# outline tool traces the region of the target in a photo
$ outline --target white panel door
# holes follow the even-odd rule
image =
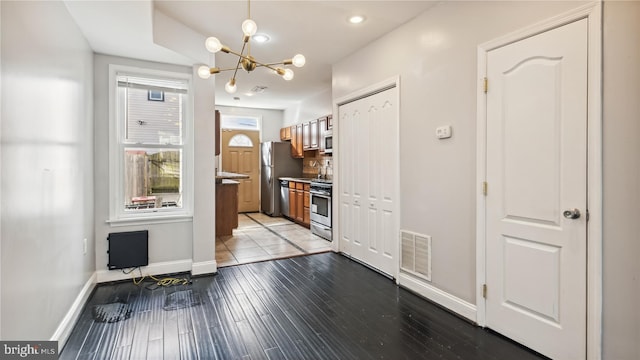
[[[487,54],[487,74],[489,85],[487,96],[487,174],[488,190],[487,201],[486,278],[487,282],[486,317],[487,326],[553,359],[584,359],[586,355],[586,264],[587,144],[587,22],[586,18],[491,51]]]
[[[340,231],[339,237],[340,241],[340,251],[350,255],[354,252],[359,252],[361,247],[359,241],[359,236],[355,233],[360,227],[359,207],[354,206],[354,202],[360,202],[357,200],[357,194],[354,194],[354,185],[358,171],[355,167],[359,164],[356,160],[355,154],[357,150],[357,140],[351,135],[355,133],[356,123],[360,117],[356,102],[352,102],[340,107],[338,121],[340,128],[338,135],[340,146],[340,168],[339,172],[340,186],[339,203]]]
[[[340,166],[341,192],[340,196],[341,212],[340,235],[342,251],[379,270],[392,276],[396,276],[399,226],[398,213],[398,180],[399,162],[397,89],[395,87],[339,107]]]

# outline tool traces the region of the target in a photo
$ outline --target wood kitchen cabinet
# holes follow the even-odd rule
[[[310,150],[315,150],[319,149],[319,133],[320,135],[319,126],[319,122],[316,118],[316,120],[312,120],[309,122],[310,140]]]
[[[302,221],[304,225],[309,227],[310,225],[310,184],[305,183],[303,187],[303,219]]]
[[[324,137],[328,129],[327,127],[328,125],[327,123],[328,117],[324,117],[319,119],[318,120],[318,149],[320,154],[324,154],[325,152],[325,144]]]
[[[309,183],[289,181],[289,215],[294,221],[303,226],[310,227],[310,196],[309,191],[310,187]]]
[[[311,150],[311,137],[310,124],[311,123],[307,122],[303,124],[303,147],[304,151],[309,150]]]
[[[291,181],[289,183],[289,216],[293,219],[295,219],[296,209],[296,197],[295,182]]]
[[[233,229],[238,228],[238,181],[225,179],[215,185],[216,191],[216,217],[215,222],[216,232],[216,236],[226,236],[233,235]]]
[[[291,139],[291,127],[289,126],[287,127],[285,127],[281,128],[280,133],[280,137],[281,141],[290,141]]]
[[[295,220],[301,223],[305,222],[304,221],[304,183],[300,182],[296,182],[296,191],[295,196],[296,200],[295,209]]]
[[[298,137],[296,129],[297,129],[297,125],[292,125],[291,127],[290,125],[291,145],[291,154],[293,158],[297,158],[297,149]]]
[[[319,147],[319,127],[318,120],[316,119],[303,124],[303,145],[304,151],[317,150]]]
[[[290,129],[291,135],[291,154],[293,158],[304,158],[303,139],[303,124],[298,124],[296,125],[292,125]]]

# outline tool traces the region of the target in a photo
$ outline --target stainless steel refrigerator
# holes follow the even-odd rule
[[[279,177],[301,177],[303,164],[301,159],[292,158],[291,153],[291,144],[287,142],[263,142],[261,146],[261,211],[266,214],[273,216],[281,216],[280,205],[280,186]]]

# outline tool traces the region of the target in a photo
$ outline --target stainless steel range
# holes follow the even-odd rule
[[[330,241],[332,240],[332,214],[332,181],[323,179],[312,179],[310,186],[310,224],[311,232]]]

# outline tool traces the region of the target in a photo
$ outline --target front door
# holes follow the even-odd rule
[[[238,190],[238,212],[258,212],[260,203],[259,198],[259,145],[260,143],[258,131],[224,129],[222,132],[222,154],[221,158],[222,166],[222,171],[248,175],[249,179],[244,179],[236,180],[240,182]]]
[[[553,359],[585,359],[586,343],[587,208],[587,20],[583,19],[490,51],[487,55],[487,180],[488,188],[486,202],[486,322],[487,326]]]

